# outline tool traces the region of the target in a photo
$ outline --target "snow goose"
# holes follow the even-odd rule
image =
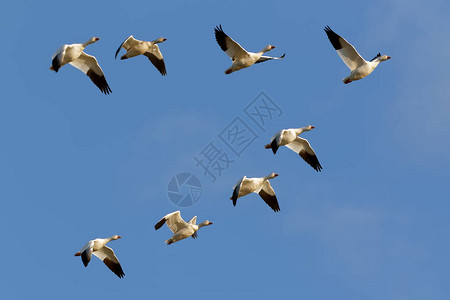
[[[276,133],[272,138],[270,143],[265,145],[265,149],[271,149],[275,155],[280,146],[285,146],[297,153],[312,167],[318,172],[321,171],[322,167],[320,164],[314,151],[307,140],[302,138],[298,137],[302,132],[309,131],[316,127],[309,125],[302,128],[284,129]]]
[[[95,57],[87,54],[83,52],[84,48],[88,45],[94,43],[99,40],[99,38],[93,37],[82,44],[73,44],[69,45],[65,44],[58,49],[52,57],[52,65],[49,69],[57,72],[63,66],[68,63],[80,70],[88,76],[92,81],[104,94],[108,94],[112,92],[105,78],[104,74]]]
[[[207,220],[197,225],[196,226],[196,222],[197,216],[195,216],[187,223],[181,218],[180,211],[177,211],[170,213],[165,216],[154,226],[156,231],[160,228],[167,222],[167,225],[174,234],[171,238],[164,242],[168,245],[181,240],[191,236],[195,239],[197,236],[197,231],[202,227],[207,226],[213,224],[213,223]]]
[[[285,53],[280,57],[275,57],[263,56],[264,53],[269,51],[275,48],[275,46],[269,45],[264,48],[258,53],[247,52],[242,46],[224,33],[220,24],[219,26],[215,28],[215,34],[216,40],[219,45],[224,52],[230,57],[233,63],[232,66],[225,71],[225,74],[229,74],[238,70],[249,67],[253,64],[263,62],[268,60],[281,59],[285,57]]]
[[[387,60],[392,57],[378,53],[371,61],[364,60],[354,47],[343,38],[337,34],[328,26],[324,29],[331,43],[341,58],[347,66],[351,71],[350,75],[342,80],[346,84],[347,84],[353,81],[359,80],[369,75],[377,67],[379,63]]]
[[[136,39],[131,35],[120,45],[116,52],[115,57],[116,58],[121,48],[127,49],[127,53],[122,56],[121,59],[122,60],[126,59],[140,55],[145,55],[163,76],[167,74],[164,61],[163,56],[158,47],[157,43],[161,43],[167,40],[167,39],[161,37],[155,40],[151,41],[141,41]]]
[[[253,193],[258,193],[261,197],[275,212],[280,211],[280,208],[274,191],[270,184],[269,179],[272,179],[278,176],[280,174],[273,173],[261,178],[248,178],[245,176],[240,179],[233,188],[233,195],[229,198],[233,201],[233,205],[236,207],[237,199],[248,194]]]
[[[93,254],[103,261],[106,266],[120,278],[121,278],[125,275],[120,264],[118,259],[115,255],[114,251],[110,248],[105,245],[112,240],[116,240],[121,238],[121,236],[115,235],[104,239],[99,238],[91,240],[78,251],[74,256],[81,256],[82,262],[86,268],[89,263]]]

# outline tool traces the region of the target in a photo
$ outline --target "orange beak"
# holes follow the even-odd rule
[[[391,57],[389,56],[387,56],[387,59],[391,59]]]

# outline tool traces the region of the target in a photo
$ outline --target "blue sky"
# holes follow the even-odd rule
[[[449,53],[450,4],[445,1],[308,2],[263,0],[256,2],[230,1],[112,2],[78,2],[75,6],[59,1],[18,1],[5,4],[0,22],[3,39],[3,95],[0,104],[0,170],[2,207],[0,214],[2,269],[0,280],[4,299],[103,297],[108,299],[143,298],[208,297],[214,299],[292,297],[310,299],[446,299],[450,291],[448,285],[449,171],[450,122]],[[219,134],[237,115],[246,121],[244,109],[262,90],[284,111],[262,130],[252,126],[258,137],[214,183],[195,166],[194,158],[210,141],[218,141]],[[198,240],[188,239],[166,247],[163,242],[172,235],[166,227],[155,232],[153,226],[163,215],[178,209],[167,198],[167,183],[179,172],[191,172],[201,180],[204,189],[198,204],[180,211],[186,220],[197,214],[199,223],[207,218],[215,224],[200,230]],[[105,97],[84,74],[68,65],[55,74],[49,70],[52,53],[63,44],[84,42],[93,35],[101,38],[85,51],[97,57],[113,93]],[[345,85],[341,81],[349,72],[332,47],[322,29],[327,25],[351,42],[367,60],[380,53],[392,56],[365,79]],[[213,28],[218,25],[250,51],[258,51],[269,43],[278,46],[269,54],[279,56],[286,52],[286,59],[257,65],[226,76],[230,61],[215,42]],[[276,156],[263,147],[280,128],[302,127],[310,124],[317,128],[303,135],[313,146],[324,169],[318,174],[289,149],[280,149]],[[168,75],[162,78],[144,56],[123,61],[113,59],[118,45],[131,34],[145,41],[163,36],[168,40],[159,46],[165,58]],[[90,239],[120,234],[123,239],[109,243],[121,261],[126,277],[119,279],[95,258],[86,269],[74,254]],[[240,199],[234,208],[230,200],[233,185],[241,176],[258,177],[274,171],[281,175],[271,181],[282,210],[275,214],[256,194]]]

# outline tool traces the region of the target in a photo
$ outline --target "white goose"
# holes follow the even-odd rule
[[[155,40],[149,42],[147,41],[142,41],[135,39],[131,34],[119,47],[116,52],[115,57],[116,59],[119,52],[122,47],[128,52],[122,56],[121,59],[122,60],[126,59],[140,55],[145,55],[163,76],[167,74],[164,61],[163,56],[158,47],[157,43],[161,43],[167,40],[167,39],[161,37]]]
[[[52,65],[49,69],[57,72],[63,66],[68,63],[80,70],[88,76],[92,81],[104,94],[108,94],[112,92],[105,78],[104,74],[95,57],[87,54],[83,52],[84,48],[88,45],[94,43],[99,40],[99,38],[93,37],[82,44],[73,44],[69,45],[65,44],[58,49],[52,57]]]
[[[85,245],[74,256],[81,256],[82,262],[86,268],[89,263],[93,254],[103,261],[106,266],[120,278],[121,278],[125,275],[119,262],[119,261],[115,255],[114,251],[110,248],[105,245],[112,240],[116,240],[122,237],[114,234],[113,236],[104,239],[98,238],[90,241]]]
[[[269,51],[275,48],[275,46],[269,45],[264,48],[258,53],[247,52],[243,47],[228,36],[223,32],[221,25],[215,28],[215,34],[216,40],[219,45],[224,52],[231,58],[233,63],[232,66],[225,71],[225,74],[229,74],[238,70],[249,67],[253,64],[275,59],[281,59],[285,57],[285,53],[280,57],[275,57],[263,56],[264,53]]]
[[[271,143],[265,145],[265,149],[271,149],[275,155],[280,146],[285,146],[297,153],[312,167],[318,172],[321,171],[322,167],[320,164],[314,151],[307,140],[299,137],[302,132],[309,131],[316,127],[309,125],[302,128],[284,129],[276,133],[271,139]]]
[[[233,188],[233,195],[229,198],[233,201],[233,205],[236,207],[237,199],[248,194],[253,193],[258,193],[261,197],[275,212],[280,211],[280,208],[274,191],[270,184],[269,180],[278,176],[280,174],[272,173],[262,178],[248,178],[245,176],[238,181]]]
[[[364,60],[354,47],[343,38],[337,34],[328,26],[324,29],[331,43],[341,58],[347,66],[351,71],[351,74],[347,77],[343,79],[343,83],[347,84],[353,81],[359,80],[369,75],[377,67],[379,63],[387,60],[392,57],[378,53],[371,61]]]
[[[167,222],[167,225],[174,234],[171,238],[164,242],[168,245],[181,240],[191,236],[195,239],[198,235],[197,236],[197,231],[202,227],[211,225],[213,223],[207,220],[197,225],[196,224],[197,216],[195,216],[187,223],[182,219],[180,215],[180,211],[177,211],[170,213],[165,216],[154,226],[156,231],[160,228]]]

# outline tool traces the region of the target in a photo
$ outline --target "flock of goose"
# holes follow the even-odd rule
[[[100,38],[93,37],[82,44],[62,45],[52,57],[52,65],[50,69],[56,72],[64,65],[70,64],[85,73],[100,90],[103,94],[109,94],[111,91],[104,74],[95,57],[85,53],[84,49],[91,44],[97,42]],[[346,84],[361,79],[369,75],[377,67],[380,62],[388,60],[390,56],[378,54],[370,62],[363,59],[353,46],[327,26],[324,30],[333,47],[341,58],[351,71],[350,75],[342,80]],[[272,45],[268,45],[260,51],[255,53],[246,51],[241,45],[225,34],[220,24],[214,31],[216,40],[221,49],[232,59],[232,65],[224,73],[229,74],[263,61],[284,59],[285,55],[278,57],[264,56],[263,54],[276,48]],[[271,149],[275,155],[280,146],[285,146],[297,153],[317,172],[321,171],[322,167],[313,149],[307,140],[298,136],[304,132],[312,130],[314,126],[309,125],[301,128],[282,129],[271,138],[271,142],[265,145],[265,149]],[[269,181],[279,175],[275,173],[271,173],[264,177],[258,178],[249,178],[245,176],[238,180],[233,188],[233,192],[230,198],[235,206],[238,198],[253,193],[258,194],[275,213],[280,210],[276,195]],[[122,236],[114,235],[104,239],[98,238],[90,241],[77,252],[74,256],[80,256],[85,268],[91,260],[92,254],[104,262],[106,266],[120,278],[125,275],[118,259],[113,250],[106,245],[109,241],[120,239]],[[127,51],[121,58],[122,60],[141,55],[145,55],[163,76],[167,74],[163,56],[157,44],[167,40],[162,37],[149,42],[137,40],[131,35],[120,45],[115,54],[116,59],[122,47]],[[168,245],[189,237],[197,238],[197,231],[202,227],[214,224],[207,220],[197,225],[195,216],[186,223],[182,218],[179,210],[166,215],[154,226],[156,231],[166,224],[173,233],[172,237],[164,242]]]

